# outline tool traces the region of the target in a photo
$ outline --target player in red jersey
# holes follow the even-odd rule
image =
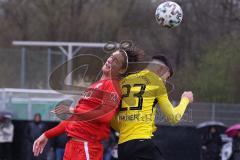
[[[99,81],[91,85],[86,91],[86,93],[91,93],[90,96],[86,96],[80,99],[77,106],[72,110],[69,111],[74,114],[67,120],[63,121],[58,125],[42,134],[34,143],[33,148],[34,155],[37,156],[42,153],[44,148],[47,143],[48,139],[55,137],[66,132],[69,140],[66,146],[64,156],[64,160],[102,160],[103,154],[103,147],[101,143],[102,140],[108,138],[110,130],[109,128],[109,124],[112,118],[116,112],[119,104],[120,98],[120,93],[118,89],[119,81],[122,75],[126,70],[129,61],[130,62],[138,61],[138,59],[142,56],[143,52],[138,49],[125,50],[127,51],[120,50],[116,51],[108,58],[106,62],[102,68],[103,75]]]

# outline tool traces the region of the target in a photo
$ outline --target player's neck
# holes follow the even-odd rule
[[[119,76],[115,76],[110,74],[103,74],[101,78],[101,80],[112,79],[120,79],[120,77]]]
[[[155,67],[151,65],[148,65],[146,69],[156,74],[157,74],[157,71]]]

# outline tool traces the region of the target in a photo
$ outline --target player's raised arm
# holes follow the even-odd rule
[[[179,122],[183,115],[185,111],[188,104],[193,101],[193,96],[192,92],[183,92],[181,100],[178,106],[174,107],[169,100],[167,90],[164,83],[173,75],[173,70],[171,64],[165,56],[161,55],[156,55],[158,56],[153,56],[153,58],[152,63],[148,65],[148,69],[155,74],[152,74],[153,87],[157,89],[156,92],[156,97],[160,106],[161,110],[166,117],[169,122],[173,124],[175,124]]]
[[[166,91],[165,86],[164,88],[160,88],[165,90],[164,93],[162,93],[157,97],[158,103],[160,107],[162,112],[166,117],[169,122],[173,124],[175,124],[179,122],[184,114],[184,113],[186,109],[188,104],[193,101],[193,95],[191,91],[185,92],[182,95],[179,105],[175,107],[172,105],[168,97],[168,95]],[[164,85],[163,83],[162,85]]]

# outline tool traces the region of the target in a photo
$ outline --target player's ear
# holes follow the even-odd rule
[[[160,66],[156,71],[157,74],[160,78],[163,74],[163,70],[161,68],[160,70]]]
[[[169,73],[168,67],[164,66],[159,66],[157,72],[157,74],[161,77],[167,73],[168,71]]]

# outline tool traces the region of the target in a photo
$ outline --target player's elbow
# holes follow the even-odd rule
[[[172,115],[168,117],[168,121],[173,125],[175,125],[180,122],[180,121],[182,117],[182,115],[178,114],[172,114]]]
[[[173,120],[171,120],[169,121],[171,125],[175,125],[180,121]]]

